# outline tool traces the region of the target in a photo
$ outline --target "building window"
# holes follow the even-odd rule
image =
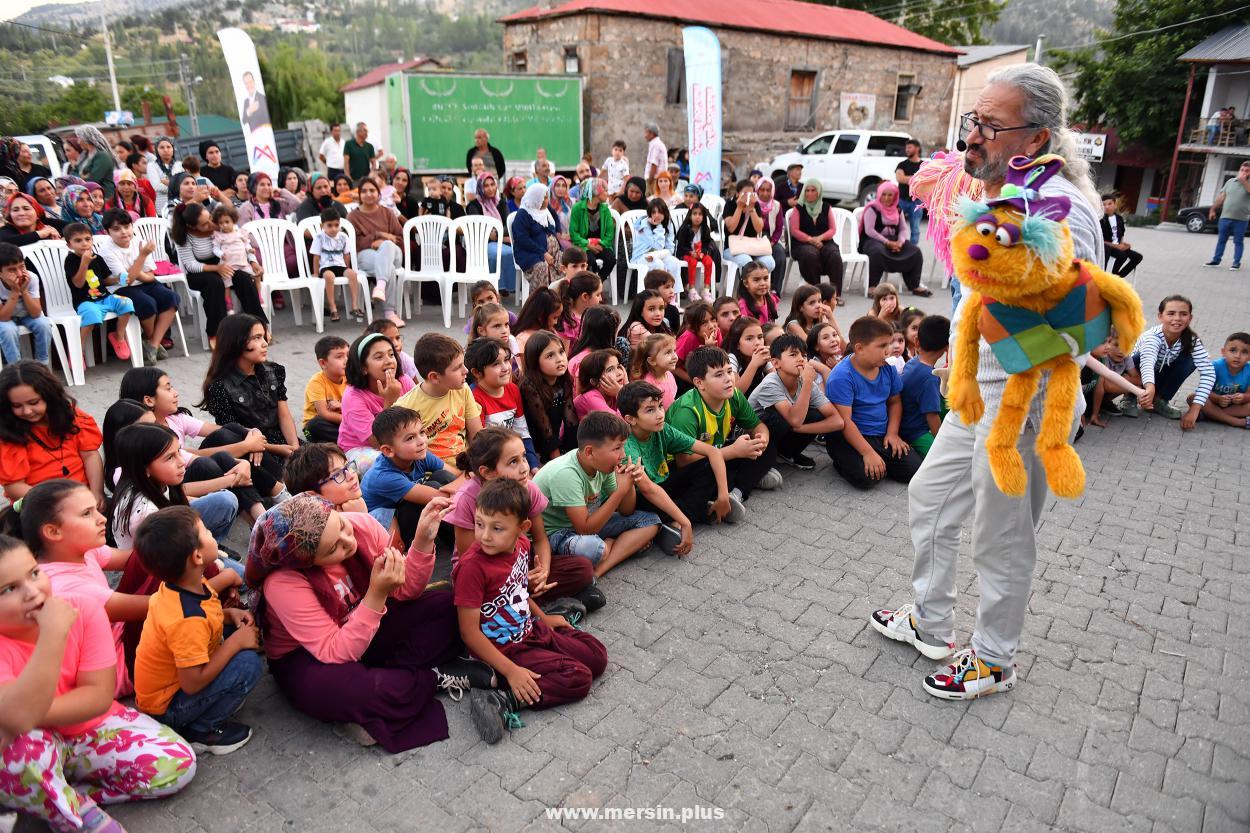
[[[528,72],[527,53],[524,49],[511,53],[508,60],[510,72],[519,73],[524,73]]]
[[[580,74],[580,60],[575,46],[566,46],[564,49],[564,71],[569,74]]]
[[[816,88],[817,72],[808,70],[791,70],[786,121],[786,129],[797,130],[809,127],[814,123],[816,104]]]
[[[666,105],[679,105],[685,103],[686,85],[684,51],[680,48],[670,48],[667,54]]]
[[[915,99],[919,96],[923,88],[921,85],[915,83],[915,76],[910,74],[899,74],[897,84],[893,122],[905,123],[911,121],[913,116]]]

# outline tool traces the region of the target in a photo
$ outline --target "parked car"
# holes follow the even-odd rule
[[[769,176],[775,179],[786,176],[787,166],[797,162],[804,166],[803,179],[815,178],[821,181],[825,199],[837,201],[855,201],[862,205],[874,198],[876,186],[882,181],[894,181],[896,166],[906,158],[905,143],[910,137],[905,133],[841,130],[828,132],[801,143],[795,152],[779,155],[766,168]]]
[[[47,167],[51,172],[53,178],[61,176],[63,171],[62,163],[56,143],[47,135],[25,135],[14,137],[30,147],[33,163]]]
[[[1183,224],[1190,233],[1214,232],[1218,231],[1218,218],[1211,221],[1210,216],[1211,206],[1197,206],[1181,209],[1177,215],[1177,222]],[[1248,228],[1246,236],[1250,236],[1250,228]]]

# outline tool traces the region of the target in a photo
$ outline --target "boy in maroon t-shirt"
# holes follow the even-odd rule
[[[472,719],[483,740],[492,745],[502,738],[504,729],[522,726],[516,714],[522,705],[546,709],[585,698],[594,679],[606,670],[607,649],[591,635],[573,628],[564,617],[546,614],[530,599],[527,588],[529,541],[524,534],[529,526],[530,497],[523,484],[501,477],[484,485],[477,500],[475,543],[461,555],[451,574],[461,636],[473,656],[485,662],[507,680],[508,688],[471,690]]]

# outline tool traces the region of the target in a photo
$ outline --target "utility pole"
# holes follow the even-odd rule
[[[100,16],[100,21],[103,34],[111,85],[114,109],[118,111],[121,109],[110,36],[103,12],[102,10]]]
[[[1046,34],[1040,34],[1036,40],[1035,51],[1033,62],[1040,64],[1043,56],[1043,43],[1046,38]]]
[[[185,53],[181,53],[179,59],[179,74],[190,116],[192,134],[198,136],[200,132],[197,107],[195,99],[194,89],[195,83],[191,71],[188,57]]]

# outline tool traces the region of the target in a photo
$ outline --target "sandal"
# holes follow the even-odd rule
[[[836,296],[836,306],[845,306],[845,302],[842,296]]]
[[[336,309],[330,311],[329,316],[329,322],[337,322],[341,321],[341,316],[340,312]]]
[[[350,310],[350,316],[358,323],[364,323],[365,317],[363,310],[359,308],[354,308]]]
[[[912,289],[912,294],[919,297],[931,297],[933,293],[926,287],[921,286],[913,290]]]

